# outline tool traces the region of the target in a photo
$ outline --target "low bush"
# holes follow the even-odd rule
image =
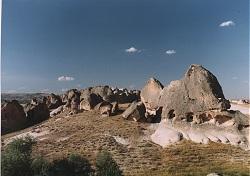
[[[79,155],[73,154],[71,154],[68,158],[58,159],[60,160],[55,160],[51,163],[50,170],[50,174],[54,176],[88,176],[92,175],[93,171],[90,164],[88,160],[84,158]]]
[[[31,161],[31,156],[30,158],[32,144],[35,142],[32,138],[28,137],[23,138],[25,139],[15,139],[14,141],[7,145],[4,151],[2,151],[1,162],[1,175],[4,176],[30,176],[32,175],[30,167]]]
[[[112,157],[110,153],[106,151],[101,151],[103,152],[98,153],[96,160],[96,168],[97,176],[122,176],[122,172],[119,168],[119,167],[115,161]]]
[[[36,157],[32,160],[31,166],[32,174],[34,176],[48,176],[50,175],[49,172],[50,165],[49,162],[42,157],[40,156]]]

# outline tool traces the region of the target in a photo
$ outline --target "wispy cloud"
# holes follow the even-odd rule
[[[171,55],[176,54],[176,51],[172,49],[173,50],[168,50],[167,49],[166,54]]]
[[[232,77],[233,80],[237,80],[239,78],[235,76]]]
[[[125,52],[130,53],[135,53],[140,52],[142,51],[138,49],[132,46],[133,47],[131,47],[127,49],[125,49]]]
[[[231,21],[227,21],[223,22],[218,26],[223,27],[235,26],[235,23],[234,22],[230,20]]]
[[[60,76],[59,78],[58,76],[58,81],[72,81],[76,79],[74,77],[66,76]]]

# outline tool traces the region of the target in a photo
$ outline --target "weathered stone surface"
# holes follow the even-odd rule
[[[225,110],[230,108],[230,104],[228,100],[226,100],[223,94],[222,89],[216,77],[210,72],[201,66],[199,65],[191,65],[187,72],[182,80],[173,81],[167,86],[163,89],[160,96],[159,105],[163,107],[162,112],[162,118],[171,118],[171,116],[180,117],[186,116],[189,112],[195,114],[195,113],[200,112],[217,109],[220,110]]]
[[[62,113],[64,109],[64,105],[62,105],[52,111],[50,113],[51,118],[52,117],[57,115],[58,114]]]
[[[167,123],[166,119],[165,119],[161,121],[157,129],[153,135],[151,135],[151,139],[153,142],[158,144],[162,146],[162,147],[166,147],[168,145],[178,142],[182,139],[182,134],[174,129],[167,125],[168,122]]]
[[[104,101],[112,102],[113,100],[113,93],[112,89],[108,86],[97,86],[95,87],[94,87],[91,89],[91,93],[93,93],[100,96]]]
[[[160,110],[159,101],[160,97],[160,93],[161,93],[163,89],[163,85],[158,80],[154,78],[150,78],[149,80],[141,91],[140,97],[141,95],[141,100],[145,106],[146,108],[146,115],[145,113],[146,118],[151,118],[155,117],[158,113],[156,112]]]
[[[65,94],[67,95],[67,100],[72,100],[74,98],[80,99],[80,92],[76,89],[72,89],[68,90]]]
[[[71,101],[71,113],[74,114],[78,113],[80,109],[80,97],[76,96],[74,96]]]
[[[14,101],[4,103],[1,108],[1,130],[3,134],[4,134],[8,132],[19,130],[27,126],[27,121],[25,113],[23,108],[16,100],[12,100]]]
[[[94,109],[99,111],[99,113],[103,116],[111,116],[112,112],[112,108],[113,106],[110,102],[104,101],[102,101],[102,102],[96,105]]]
[[[55,109],[62,105],[63,105],[61,98],[61,97],[52,93],[52,94],[49,95],[47,99],[46,103],[49,109]]]
[[[179,80],[173,81],[161,91],[158,106],[162,108],[162,120],[161,124],[154,134],[151,136],[153,141],[163,146],[165,146],[173,142],[177,142],[182,138],[178,138],[179,134],[185,139],[194,141],[193,142],[206,144],[210,141],[217,142],[239,146],[245,149],[249,149],[249,118],[238,111],[229,111],[230,105],[229,101],[225,99],[222,89],[216,77],[210,72],[201,66],[199,65],[191,65],[183,79]]]
[[[93,93],[89,93],[91,94],[86,94],[83,99],[83,96],[82,99],[80,103],[80,108],[81,110],[85,110],[89,111],[93,109],[97,104],[103,101],[101,97]]]
[[[112,114],[116,114],[119,110],[119,107],[117,102],[112,102],[111,105],[112,103],[112,108],[111,112]]]
[[[218,112],[220,111],[208,111],[203,114],[200,114],[201,116],[195,118],[204,118],[204,121],[194,122],[194,119],[186,120],[185,118],[181,119],[177,119],[174,121],[170,121],[166,119],[162,120],[161,125],[151,137],[154,142],[159,144],[164,147],[170,143],[169,141],[173,141],[178,142],[176,135],[172,135],[174,130],[176,132],[181,133],[184,139],[193,141],[197,143],[206,144],[210,141],[238,146],[244,149],[249,149],[249,118],[241,113],[240,112],[228,111]],[[205,114],[210,115],[206,117]]]
[[[44,103],[37,102],[39,103],[35,104],[31,104],[31,103],[26,105],[24,109],[25,112],[30,125],[38,123],[43,121],[49,118],[50,114],[49,110],[46,104]]]
[[[141,102],[132,102],[134,103],[130,103],[132,104],[123,112],[122,117],[126,119],[133,119],[135,121],[139,121],[139,120],[144,118],[145,116],[146,109],[145,108],[144,104]]]

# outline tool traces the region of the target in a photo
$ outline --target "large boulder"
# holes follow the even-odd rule
[[[61,97],[52,93],[53,94],[51,94],[48,96],[47,105],[49,109],[55,109],[62,105],[63,105]]]
[[[152,118],[157,116],[161,110],[161,109],[159,105],[159,101],[160,95],[163,89],[163,85],[158,80],[154,78],[150,78],[148,82],[146,84],[141,91],[140,98],[141,96],[141,101],[142,101],[146,108],[146,112],[145,114],[146,118]]]
[[[5,133],[14,131],[19,130],[26,127],[27,125],[27,121],[25,113],[23,107],[15,100],[12,101],[3,103],[2,107],[1,108],[1,130],[4,135]]]
[[[80,108],[80,97],[76,96],[74,96],[71,100],[71,110],[70,114],[77,114],[79,112]]]
[[[63,105],[59,106],[59,107],[55,109],[50,112],[50,116],[53,117],[57,115],[58,114],[62,113],[64,110],[64,105]]]
[[[93,93],[99,96],[105,101],[112,102],[113,100],[113,93],[112,89],[108,86],[95,86],[97,87],[93,87],[91,90],[91,93]]]
[[[230,104],[228,100],[225,99],[222,89],[216,77],[210,72],[201,66],[199,65],[191,65],[185,75],[183,79],[171,82],[168,86],[164,87],[160,95],[159,106],[163,107],[162,112],[162,117],[165,118],[182,117],[187,117],[187,119],[190,114],[194,114],[200,112],[211,110],[225,110],[230,108]]]
[[[111,102],[106,101],[102,101],[102,102],[96,105],[94,109],[100,111],[98,112],[102,115],[100,116],[107,117],[111,116],[112,112],[113,104],[109,103]]]
[[[50,113],[48,108],[46,104],[44,103],[39,102],[36,104],[30,103],[26,105],[25,105],[24,109],[29,123],[29,125],[33,125],[34,124],[39,123],[49,118],[50,117]]]
[[[122,113],[122,117],[126,119],[131,119],[135,121],[139,121],[145,118],[145,114],[146,110],[144,104],[141,102],[134,102]]]
[[[67,98],[67,100],[72,100],[74,98],[80,99],[80,97],[81,93],[76,89],[71,89],[66,92]]]
[[[81,110],[85,110],[89,111],[93,109],[97,104],[103,101],[101,97],[95,94],[91,93],[89,94],[87,94],[83,96],[81,96],[81,100],[82,99],[80,103],[80,108]]]

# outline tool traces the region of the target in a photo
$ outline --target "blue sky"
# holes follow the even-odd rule
[[[165,86],[172,80],[182,78],[189,65],[194,63],[202,65],[216,75],[222,87],[227,98],[249,97],[249,0],[191,0],[187,1],[181,0],[46,0],[3,0],[2,13],[2,64],[1,73],[2,92],[34,92],[47,91],[58,92],[71,88],[83,88],[88,86],[108,84],[112,86],[136,88],[140,89],[150,77],[157,77]]]

